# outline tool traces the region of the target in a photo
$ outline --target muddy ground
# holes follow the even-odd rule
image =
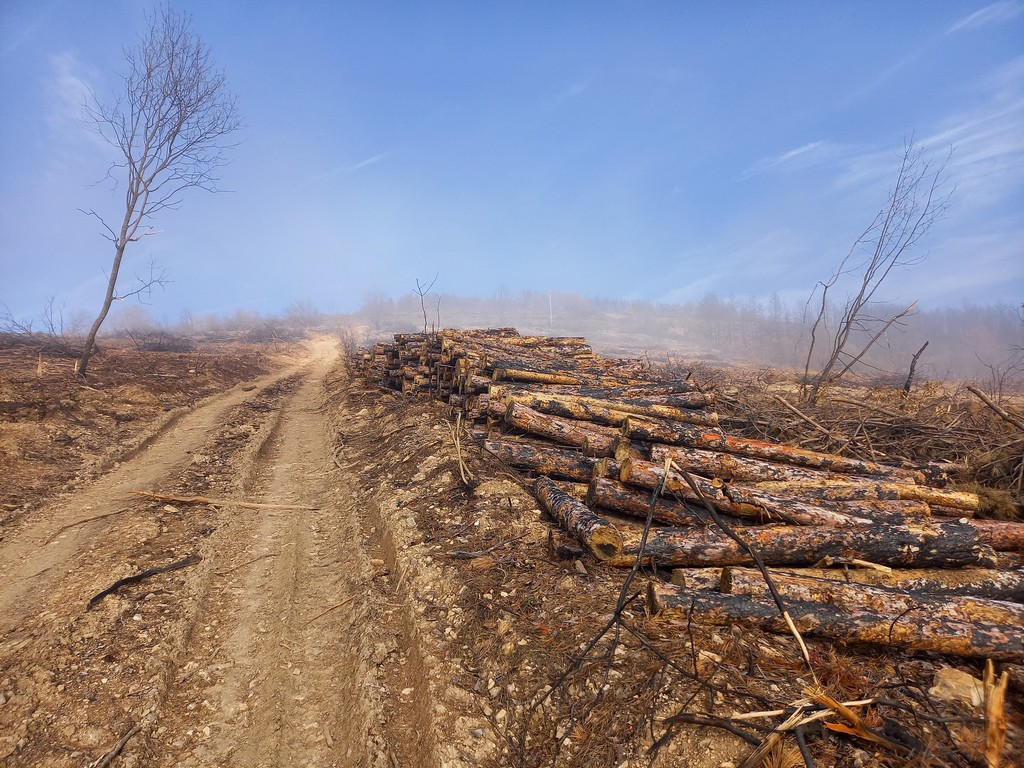
[[[382,391],[350,371],[334,339],[323,338],[286,349],[222,348],[187,354],[114,349],[97,358],[88,385],[74,379],[67,359],[45,359],[22,348],[0,351],[0,493],[4,507],[0,543],[0,764],[12,766],[634,766],[737,766],[752,749],[743,739],[672,715],[768,711],[796,702],[808,684],[798,652],[787,639],[720,628],[659,626],[635,599],[646,575],[624,585],[626,573],[565,552],[518,476],[459,441],[443,406]],[[884,692],[906,708],[866,715],[870,724],[917,739],[918,765],[939,765],[954,742],[967,754],[982,736],[976,713],[961,707],[953,723],[917,719],[913,691],[927,687],[937,668],[954,665],[976,674],[978,666],[939,658],[858,651],[811,643],[820,678],[834,696],[850,700]],[[859,741],[821,729],[808,735],[818,766],[905,765]],[[794,744],[778,747],[774,765],[799,765]],[[760,738],[775,721],[754,719],[744,731]],[[99,596],[121,579],[177,565]],[[1021,744],[1017,721],[1012,718],[1007,757]]]

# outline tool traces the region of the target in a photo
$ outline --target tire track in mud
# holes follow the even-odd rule
[[[271,509],[250,514],[230,552],[222,551],[206,596],[181,679],[171,690],[160,728],[177,736],[164,744],[154,765],[203,765],[272,766],[294,764],[392,766],[391,749],[379,733],[379,706],[367,639],[373,635],[366,624],[366,585],[371,578],[371,559],[363,550],[359,520],[347,483],[334,464],[323,412],[323,382],[331,361],[322,361],[283,406],[277,428],[248,468],[247,496],[266,504],[295,505],[317,509]],[[185,684],[187,678],[202,680],[203,686]]]

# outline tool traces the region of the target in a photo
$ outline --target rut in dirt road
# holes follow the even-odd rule
[[[25,610],[8,615],[0,642],[0,761],[5,765],[81,766],[104,757],[127,735],[116,761],[133,766],[356,766],[433,765],[426,705],[405,707],[401,722],[391,722],[390,690],[416,689],[415,664],[406,669],[396,660],[418,657],[414,639],[393,612],[381,609],[381,591],[373,586],[383,564],[356,495],[352,467],[334,456],[324,385],[338,359],[333,344],[319,344],[307,364],[246,395],[231,393],[202,415],[187,417],[150,447],[68,501],[51,518],[20,534],[2,561],[22,575],[21,587],[2,589],[8,605],[21,601]],[[202,557],[198,564],[115,593],[86,612],[85,600],[121,576],[188,556]],[[133,489],[237,499],[271,506],[254,509],[152,503],[128,496]],[[58,541],[63,559],[41,565],[35,558]],[[109,508],[115,514],[79,525]],[[391,648],[381,655],[381,638],[390,638]]]
[[[379,732],[375,702],[379,694],[371,663],[366,603],[372,572],[370,559],[363,551],[359,519],[348,482],[333,459],[331,439],[323,419],[323,381],[330,361],[323,361],[284,405],[275,432],[265,447],[246,495],[263,503],[316,508],[272,510],[250,515],[249,524],[219,560],[189,654],[181,676],[210,682],[205,688],[175,685],[160,729],[177,736],[164,743],[155,765],[193,765],[276,766],[292,764],[299,755],[304,765],[393,766],[390,749]]]

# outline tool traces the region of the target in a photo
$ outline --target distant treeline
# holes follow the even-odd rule
[[[296,300],[277,316],[241,310],[225,315],[195,315],[185,311],[175,324],[157,323],[143,305],[128,305],[120,308],[105,330],[106,335],[158,335],[163,343],[167,333],[195,339],[229,337],[257,342],[297,338],[310,329],[331,332],[345,330],[347,338],[365,346],[396,333],[455,327],[515,327],[528,334],[585,336],[599,353],[609,356],[648,356],[657,361],[671,359],[685,362],[730,363],[804,370],[809,342],[809,331],[818,308],[788,304],[775,295],[767,300],[722,298],[710,294],[698,301],[675,303],[590,298],[569,292],[524,292],[514,295],[503,290],[482,299],[430,293],[421,298],[412,292],[398,299],[370,293],[358,311],[348,314],[324,314],[308,299]],[[918,310],[890,328],[857,369],[861,375],[883,384],[904,382],[913,355],[928,341],[917,367],[917,379],[975,379],[993,389],[1014,380],[1024,384],[1024,306],[967,304],[957,307]],[[51,303],[36,322],[19,322],[0,313],[0,331],[39,333],[72,338],[81,335],[82,319],[54,308]],[[819,335],[812,372],[831,350]],[[889,317],[905,307],[879,305],[873,308],[878,317]],[[829,308],[828,331],[838,327],[841,306]]]

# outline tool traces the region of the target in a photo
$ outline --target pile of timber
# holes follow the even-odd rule
[[[363,368],[382,385],[408,393],[429,393],[461,411],[484,449],[529,476],[540,504],[595,557],[611,565],[631,567],[639,555],[646,566],[673,571],[673,583],[653,583],[646,597],[651,614],[787,631],[777,609],[751,575],[752,555],[721,528],[724,524],[761,555],[801,632],[852,642],[868,642],[949,653],[1007,659],[1024,657],[1024,567],[1024,523],[977,519],[978,494],[946,489],[943,466],[898,466],[731,436],[720,427],[712,395],[685,381],[661,382],[646,376],[641,361],[601,359],[582,338],[521,336],[513,329],[396,335],[394,344],[380,344],[359,356]],[[648,514],[655,521],[644,537]]]

